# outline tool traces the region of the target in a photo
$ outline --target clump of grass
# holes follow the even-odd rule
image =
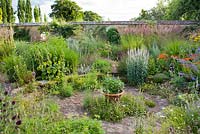
[[[125,117],[128,116],[133,116],[138,115],[136,116],[145,115],[147,109],[145,104],[144,99],[142,96],[135,97],[131,95],[125,95],[123,96],[122,96],[119,102],[115,102],[106,100],[105,97],[97,97],[87,96],[84,101],[84,108],[88,111],[92,118],[102,119],[103,120],[115,122],[119,121]]]

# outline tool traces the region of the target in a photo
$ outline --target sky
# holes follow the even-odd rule
[[[157,2],[157,0],[72,0],[74,1],[81,7],[83,11],[90,10],[95,12],[102,16],[104,20],[121,21],[126,21],[138,16],[142,8],[143,9],[148,10],[155,6]],[[48,15],[51,11],[51,6],[54,2],[54,0],[31,0],[32,6],[38,5],[42,8],[41,9],[43,15],[44,13]],[[15,7],[15,11],[16,9],[18,0],[13,0],[13,6]]]

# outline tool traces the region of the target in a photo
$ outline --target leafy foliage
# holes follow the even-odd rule
[[[119,79],[114,78],[110,77],[108,77],[104,79],[102,83],[103,88],[103,92],[105,93],[112,94],[116,94],[122,92],[124,87],[124,83]]]
[[[120,35],[116,28],[109,28],[107,32],[107,36],[108,40],[111,44],[119,44],[120,42]]]
[[[32,16],[33,18],[32,13],[32,9],[30,0],[26,0],[25,5],[26,3],[25,8],[25,22],[32,22]]]
[[[132,49],[128,51],[127,64],[127,77],[130,84],[136,84],[134,85],[142,84],[145,80],[148,74],[148,62],[149,54],[147,50],[139,49]]]
[[[8,90],[7,88],[7,90],[3,90],[0,84],[0,109],[1,113],[0,116],[1,114],[0,125],[0,131],[4,133],[17,133],[18,130],[20,125],[21,125],[21,121],[22,122],[20,118],[21,118],[19,114],[18,114],[16,101],[10,94]]]
[[[34,70],[38,79],[44,79],[48,80],[57,79],[64,75],[64,74],[68,74],[73,72],[77,69],[78,61],[78,55],[73,51],[67,48],[67,44],[63,38],[59,38],[55,37],[54,38],[50,38],[48,42],[44,43],[35,44],[30,46],[26,45],[20,45],[20,43],[17,47],[17,54],[22,56],[27,66],[28,70]]]
[[[109,61],[101,59],[96,60],[93,64],[92,67],[92,68],[98,72],[106,74],[110,72],[111,70],[111,63]]]
[[[96,73],[89,73],[84,76],[80,76],[76,75],[66,76],[64,81],[67,83],[72,85],[73,89],[80,91],[83,91],[87,90],[91,91],[97,89],[98,86],[97,75]]]
[[[1,64],[2,71],[6,73],[7,74],[10,81],[10,82],[14,82],[17,81],[22,84],[27,80],[29,79],[27,78],[28,72],[27,67],[26,65],[22,58],[23,57],[17,56],[12,55],[12,56],[5,57],[3,60],[4,64],[2,66]]]
[[[35,6],[34,9],[34,16],[35,22],[40,22],[40,16],[39,7]]]
[[[184,107],[177,107],[173,106],[169,107],[164,110],[164,116],[165,116],[161,122],[161,129],[160,133],[166,134],[170,131],[169,130],[175,133],[198,133],[199,131],[200,124],[199,111],[200,110],[196,104],[194,103],[190,103],[188,106]]]
[[[30,37],[29,30],[21,28],[19,28],[15,27],[14,29],[14,33],[15,32],[13,36],[15,41],[30,41]]]
[[[103,120],[115,122],[119,121],[125,117],[128,116],[139,116],[144,115],[146,111],[146,107],[143,100],[141,96],[137,97],[134,97],[130,95],[125,95],[127,96],[122,96],[121,100],[117,103],[116,103],[112,101],[110,102],[106,101],[104,97],[93,97],[89,96],[85,98],[84,103],[84,107],[90,114],[93,118],[101,119]]]
[[[19,21],[20,22],[24,23],[25,21],[25,0],[20,0],[18,1],[17,14]]]
[[[52,12],[50,15],[50,17],[54,17],[65,20],[66,21],[76,21],[82,19],[83,14],[81,10],[81,7],[80,7],[74,2],[70,0],[56,0],[58,1],[54,1],[56,2],[51,6]]]
[[[83,20],[86,21],[101,21],[102,19],[103,18],[96,13],[91,11],[86,11],[82,14],[84,14]]]

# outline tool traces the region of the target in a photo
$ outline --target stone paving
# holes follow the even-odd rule
[[[67,117],[79,116],[83,116],[86,115],[85,110],[84,112],[83,105],[84,93],[75,93],[74,95],[68,98],[62,99],[56,98],[58,99],[56,99],[61,108],[62,113]],[[133,134],[134,132],[135,121],[134,117],[128,117],[126,118],[125,118],[121,121],[117,123],[102,121],[102,125],[107,134]],[[150,108],[148,111],[152,113],[159,113],[162,109],[168,105],[168,101],[165,99],[161,99],[161,97],[157,96],[153,96],[146,94],[142,94],[144,95],[146,99],[151,99],[155,101],[156,102],[156,106],[154,108]],[[140,94],[137,89],[131,87],[127,87],[126,90],[127,93],[130,93],[134,95],[138,95]],[[97,92],[92,93],[95,95],[100,94]]]

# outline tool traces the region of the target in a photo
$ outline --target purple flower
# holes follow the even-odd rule
[[[6,107],[6,104],[5,103],[1,106]]]
[[[16,125],[21,125],[22,121],[20,120],[19,119],[16,123]]]
[[[17,103],[14,101],[12,101],[12,105],[15,105]]]
[[[8,95],[8,91],[6,91],[5,90],[4,95]]]
[[[183,77],[185,74],[182,72],[180,72],[178,73],[180,77]]]
[[[192,76],[191,78],[193,82],[194,80],[195,82],[196,78]]]
[[[15,120],[17,116],[16,115],[12,117],[12,120]]]
[[[200,53],[200,47],[198,48],[197,49],[197,53]]]

